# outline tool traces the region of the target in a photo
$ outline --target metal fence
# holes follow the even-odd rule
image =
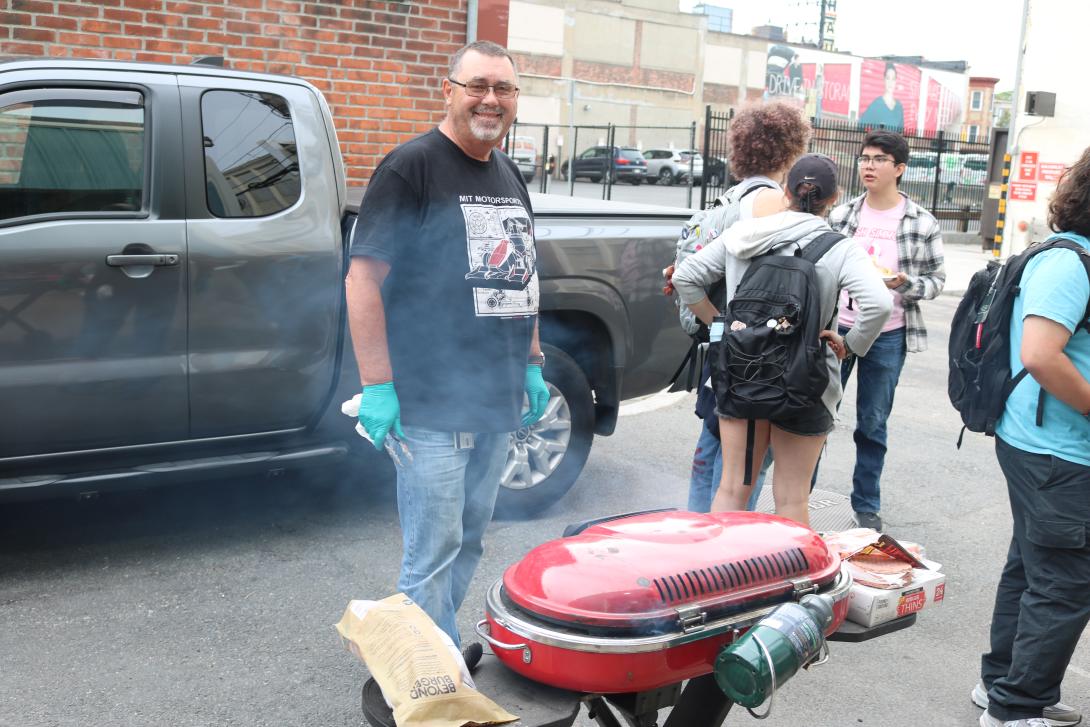
[[[696,149],[696,122],[683,126],[642,126],[607,124],[562,126],[538,124],[521,124],[516,121],[511,127],[501,147],[518,165],[530,190],[575,196],[575,176],[567,171],[581,166],[576,160],[596,148],[635,148],[643,150],[653,148]],[[601,199],[611,199],[614,185],[619,181],[615,174],[600,174],[585,177],[601,186]],[[688,187],[686,206],[692,207],[694,186],[702,181],[689,173],[676,181]],[[624,179],[637,184],[658,182],[657,178],[637,179],[620,175]]]
[[[987,191],[990,141],[965,141],[939,131],[931,134],[903,134],[910,148],[910,158],[902,179],[901,188],[917,203],[931,211],[946,229],[969,231],[978,227]],[[822,153],[832,158],[838,166],[840,184],[845,195],[850,198],[862,193],[863,189],[856,160],[868,130],[857,123],[816,119],[811,121],[813,131],[808,151]],[[726,138],[733,112],[722,114],[713,113],[709,105],[706,110],[704,156],[706,169],[710,159],[726,159]],[[701,207],[705,206],[722,193],[724,186],[713,187],[706,183],[701,193]]]

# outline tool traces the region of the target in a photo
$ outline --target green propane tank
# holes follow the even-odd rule
[[[797,603],[784,603],[760,620],[739,638],[721,650],[714,665],[714,678],[721,689],[733,702],[752,709],[763,703],[802,667],[811,663],[825,647],[824,631],[832,622],[834,617],[831,600],[821,595],[806,595]]]

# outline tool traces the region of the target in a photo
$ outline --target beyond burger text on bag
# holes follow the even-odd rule
[[[352,600],[336,627],[348,649],[363,660],[393,711],[393,716],[398,727],[462,727],[468,724],[480,725],[501,724],[518,719],[475,690],[453,645],[422,609],[404,594],[398,594],[379,601]]]

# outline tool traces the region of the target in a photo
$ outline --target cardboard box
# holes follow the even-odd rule
[[[858,624],[869,627],[890,621],[919,611],[930,605],[936,605],[944,601],[945,575],[937,570],[938,564],[929,563],[934,569],[913,569],[913,579],[911,583],[899,589],[880,589],[856,583],[852,585],[849,596],[847,619]]]

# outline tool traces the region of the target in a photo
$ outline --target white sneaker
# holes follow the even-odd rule
[[[1035,720],[1023,720],[1003,723],[989,716],[987,712],[981,717],[980,726],[985,727],[1068,727],[1079,724],[1082,719],[1082,714],[1072,707],[1061,702],[1044,708],[1042,717]],[[982,684],[977,683],[971,693],[972,703],[986,711],[988,704],[988,695]],[[992,721],[986,722],[985,717]]]
[[[1048,727],[1049,723],[1043,718],[1032,718],[1001,722],[986,711],[981,715],[979,722],[980,727]]]

